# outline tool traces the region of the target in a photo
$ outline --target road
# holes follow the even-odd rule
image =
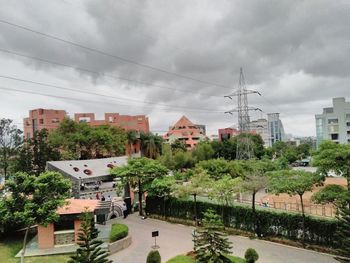
[[[150,237],[152,231],[158,230],[160,235],[157,239],[157,244],[160,246],[159,251],[162,258],[162,262],[166,262],[169,259],[177,255],[186,253],[193,249],[193,244],[191,235],[193,228],[188,226],[173,224],[153,219],[147,219],[143,220],[134,213],[126,219],[114,219],[118,222],[123,223],[129,226],[129,232],[132,236],[132,242],[131,246],[124,250],[109,256],[115,263],[141,263],[146,262],[147,255],[154,243],[154,238]],[[252,240],[246,237],[234,236],[228,237],[233,243],[232,255],[243,257],[246,249],[250,247],[255,249],[259,255],[258,263],[311,263],[315,262],[320,263],[334,263],[338,262],[329,255],[307,250],[278,244],[266,241],[258,240]]]

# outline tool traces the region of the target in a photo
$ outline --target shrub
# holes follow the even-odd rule
[[[161,257],[158,251],[157,250],[154,250],[150,251],[147,257],[147,261],[145,262],[150,263],[161,263]]]
[[[255,263],[259,258],[259,256],[257,252],[252,248],[248,248],[246,251],[244,256],[247,263]]]
[[[299,223],[302,222],[302,215],[297,213],[292,213],[277,211],[270,209],[266,209],[262,210],[258,209],[256,215],[261,228],[261,232],[264,237],[280,237],[292,240],[302,240],[302,225]],[[253,212],[250,206],[237,205],[229,206],[223,206],[211,203],[203,202],[197,202],[197,209],[199,217],[205,211],[209,209],[213,210],[218,214],[223,214],[223,224],[227,227],[255,233],[255,225]],[[305,224],[306,232],[306,242],[311,244],[324,245],[330,247],[336,247],[337,245],[335,234],[338,226],[338,220],[318,218],[306,216]],[[187,220],[192,220],[194,216],[194,202],[189,200],[182,200],[174,198],[167,198],[165,205],[165,216]],[[163,215],[164,211],[162,198],[152,197],[147,197],[146,204],[146,210],[148,214]]]
[[[112,224],[112,226],[109,239],[111,241],[109,242],[114,242],[123,238],[127,236],[128,234],[128,226],[127,226],[123,224]]]

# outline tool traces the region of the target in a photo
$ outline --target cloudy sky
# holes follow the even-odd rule
[[[219,128],[237,125],[237,117],[222,113],[236,107],[237,102],[223,97],[237,88],[239,68],[243,67],[248,89],[258,90],[263,96],[249,95],[249,105],[263,109],[263,113],[251,112],[251,119],[263,117],[270,112],[280,112],[286,132],[296,135],[315,135],[314,114],[320,113],[323,107],[331,106],[331,97],[345,97],[350,101],[350,2],[346,0],[269,1],[223,0],[208,1],[168,0],[136,1],[122,0],[0,0],[0,117],[12,118],[20,126],[29,109],[40,108],[66,109],[70,114],[77,112],[96,112],[101,119],[103,112],[118,112],[122,114],[145,114],[149,116],[152,131],[162,134],[172,124],[184,114],[194,122],[206,125],[210,135]]]

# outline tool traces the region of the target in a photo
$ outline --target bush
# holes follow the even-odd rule
[[[297,213],[289,213],[267,209],[261,210],[257,209],[256,215],[260,225],[261,233],[264,237],[273,237],[286,238],[292,240],[302,240],[302,225],[299,223],[302,222],[302,215]],[[228,207],[206,202],[197,202],[197,211],[200,218],[203,212],[209,209],[216,211],[217,215],[223,213],[223,222],[226,227],[255,233],[255,227],[254,215],[250,206],[233,205]],[[306,216],[305,222],[306,234],[306,242],[311,244],[324,245],[330,247],[336,247],[337,244],[335,235],[338,225],[338,220],[318,218]],[[174,198],[167,198],[165,205],[165,216],[170,217],[188,220],[192,220],[194,216],[194,202],[189,200],[182,200]],[[163,199],[155,197],[147,197],[146,204],[146,212],[150,214],[163,215]]]
[[[150,251],[147,257],[147,261],[145,262],[150,263],[161,263],[161,257],[158,251],[157,250],[154,250]]]
[[[259,258],[259,256],[257,252],[252,248],[248,248],[246,251],[244,256],[247,263],[255,263]]]
[[[112,226],[109,239],[110,242],[114,242],[123,238],[127,236],[128,234],[128,226],[127,226],[123,224],[112,224]]]

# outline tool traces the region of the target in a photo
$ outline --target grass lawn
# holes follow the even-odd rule
[[[15,255],[21,250],[22,246],[22,238],[23,237],[19,236],[18,237],[14,237],[3,239],[0,240],[0,262],[13,263],[18,263],[20,262],[20,258],[15,258]],[[26,257],[25,260],[26,263],[44,263],[42,262],[49,263],[65,263],[69,260],[69,255],[55,255],[53,256],[31,257]]]
[[[180,255],[173,258],[166,262],[167,263],[195,263],[195,260],[188,256]],[[243,259],[238,257],[233,256],[229,256],[233,263],[244,263],[247,262]]]

